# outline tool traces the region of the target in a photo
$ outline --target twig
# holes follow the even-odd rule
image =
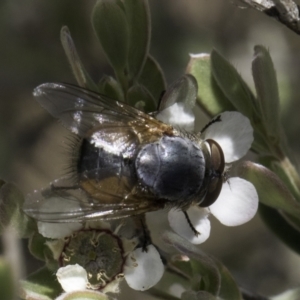
[[[250,7],[263,13],[275,19],[283,24],[300,36],[300,24],[299,11],[300,7],[292,0],[239,0],[239,2],[246,4],[247,7]]]

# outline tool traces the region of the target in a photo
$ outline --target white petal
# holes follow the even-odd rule
[[[258,208],[258,196],[255,188],[252,183],[238,177],[233,177],[223,184],[222,190],[216,202],[212,204],[209,208],[212,214],[223,224],[227,226],[237,226],[245,223],[252,219],[256,213]]]
[[[84,268],[77,264],[73,265],[67,265],[69,266],[59,268],[56,274],[58,280],[62,287],[64,291],[69,292],[83,290],[87,289],[86,288],[88,283],[87,274],[86,270]]]
[[[195,128],[194,127],[195,116],[191,108],[190,108],[182,103],[176,103],[168,107],[157,114],[156,118],[161,121],[167,124],[169,124],[173,126],[177,126],[181,129],[188,130],[186,131],[191,131]]]
[[[43,222],[39,221],[37,224],[39,233],[48,238],[56,239],[63,238],[67,236],[70,236],[73,232],[78,230],[82,228],[82,224],[78,222],[60,223],[51,223]],[[58,198],[49,198],[43,205],[41,209],[50,212],[58,212],[56,211],[66,212],[74,210],[76,211],[79,207],[79,204],[75,202],[63,202]]]
[[[183,212],[179,210],[173,209],[169,210],[168,217],[169,223],[173,230],[178,234],[187,240],[194,244],[200,244],[206,241],[210,234],[210,228],[211,230],[210,222],[208,218],[209,212],[207,209],[196,207],[198,206],[191,206],[187,211],[190,220],[194,227],[200,234],[197,236],[192,230]]]
[[[147,248],[147,252],[143,252],[142,248],[138,248],[128,255],[124,272],[125,278],[129,286],[134,289],[143,291],[148,289],[155,285],[161,278],[163,274],[164,270],[164,266],[161,260],[159,253],[153,245],[149,245]]]
[[[39,233],[48,238],[57,239],[63,238],[72,235],[73,231],[77,231],[82,228],[82,224],[74,222],[70,223],[52,223],[40,222],[40,220],[37,224]]]
[[[211,125],[204,131],[204,135],[205,139],[209,138],[215,140],[221,147],[224,153],[225,161],[227,163],[229,163],[239,159],[245,155],[250,148],[253,141],[253,129],[248,118],[247,118],[238,112],[225,112],[220,114],[221,118],[221,122],[216,122]]]

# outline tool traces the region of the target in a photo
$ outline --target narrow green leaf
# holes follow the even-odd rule
[[[182,293],[181,299],[184,300],[217,300],[220,298],[217,298],[209,293],[205,291],[200,291],[196,292],[192,291],[186,291]],[[227,298],[224,298],[224,299],[228,299]],[[228,298],[229,299],[231,299],[232,298]]]
[[[117,0],[98,0],[93,10],[92,17],[92,23],[97,36],[110,63],[117,73],[123,73],[125,69],[127,63],[129,34],[127,21],[125,13],[119,5]]]
[[[1,300],[9,300],[16,299],[15,290],[15,286],[12,269],[11,268],[9,264],[5,261],[3,257],[0,257],[0,286],[1,296]]]
[[[163,72],[163,71],[158,63],[151,55],[148,56],[141,74],[138,80],[138,82],[147,88],[153,96],[157,104],[158,104],[161,98],[163,93],[166,89],[166,85],[165,78]]]
[[[257,101],[254,96],[252,92],[234,67],[222,56],[214,49],[211,54],[212,74],[218,85],[224,94],[236,109],[246,116],[252,121],[257,113]]]
[[[91,78],[85,69],[79,57],[74,43],[68,28],[69,27],[65,26],[63,27],[62,27],[60,36],[62,45],[69,62],[74,75],[79,86],[83,87],[96,92],[99,92],[97,86]]]
[[[241,163],[237,168],[237,172],[239,176],[251,182],[255,187],[257,191],[259,197],[259,201],[264,204],[271,207],[282,210],[296,217],[296,218],[300,218],[300,205],[295,199],[285,185],[277,175],[268,169],[261,165],[247,161]]]
[[[150,41],[150,33],[151,29],[150,18],[150,12],[147,0],[124,0],[124,4],[126,16],[128,24],[129,32],[129,42],[128,65],[128,69],[131,80],[135,80],[139,75],[143,67],[147,57],[149,49]]]
[[[279,94],[277,81],[276,74],[272,60],[269,51],[264,47],[259,45],[254,47],[254,58],[252,64],[252,71],[257,94],[257,98],[260,106],[262,117],[262,121],[263,121],[268,134],[271,137],[276,141],[278,141],[280,137],[280,131],[279,108]]]
[[[190,75],[191,74],[187,74],[181,77],[169,86],[166,91],[161,100],[159,110],[160,111],[174,104],[175,103],[183,102],[189,107],[193,109],[195,105],[197,96],[198,88],[197,82],[194,76]]]
[[[64,294],[59,297],[59,300],[112,300],[116,298],[113,298],[106,296],[108,295],[95,291],[90,291],[87,290],[83,291],[78,291],[70,292],[66,294]]]
[[[270,300],[299,300],[300,298],[300,289],[299,287],[297,288],[288,290],[278,295],[271,297],[270,296]]]
[[[25,299],[40,300],[48,300],[55,299],[62,291],[60,284],[58,282],[54,273],[45,267],[44,267],[33,273],[25,280],[21,280],[21,297]]]
[[[119,84],[113,77],[104,75],[100,81],[99,84],[99,92],[112,99],[120,101],[124,101],[124,97],[123,92]]]
[[[155,101],[154,99],[150,93],[144,86],[140,85],[134,85],[128,90],[127,95],[127,103],[147,113],[152,112],[157,110],[157,106]]]
[[[186,72],[193,75],[196,79],[198,84],[198,102],[205,112],[206,111],[211,118],[224,111],[232,111],[236,110],[234,106],[231,103],[226,97],[219,87],[212,75],[211,67],[211,63],[210,54],[204,54],[192,55],[190,56],[190,60],[188,64]]]
[[[212,258],[208,256],[204,253],[198,248],[196,246],[186,242],[186,240],[172,232],[166,232],[163,236],[163,240],[167,243],[173,246],[178,250],[189,257],[191,260],[191,264],[193,272],[193,277],[191,283],[194,291],[203,290],[210,293],[216,297],[219,293],[221,285],[221,277],[218,268]]]
[[[219,294],[220,299],[240,300],[244,300],[243,299],[238,286],[234,279],[226,267],[219,262],[220,261],[215,260],[215,262],[219,270],[221,277],[221,286]]]
[[[21,193],[16,186],[10,183],[5,183],[0,189],[0,228],[1,232],[6,226],[11,226],[16,232],[19,237],[25,238],[30,236],[33,232],[37,231],[36,222],[25,214],[22,209],[24,201],[24,197]]]
[[[260,203],[259,212],[262,218],[268,227],[272,230],[275,235],[279,238],[289,247],[297,253],[300,254],[300,242],[299,244],[300,236],[300,232],[288,223],[284,218],[277,210]]]

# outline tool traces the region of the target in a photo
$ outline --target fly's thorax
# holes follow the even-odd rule
[[[201,148],[203,152],[205,159],[205,177],[201,191],[201,196],[199,206],[203,207],[207,207],[214,203],[217,199],[221,191],[224,178],[225,161],[223,151],[219,144],[214,140],[208,139],[201,142]]]
[[[137,155],[135,162],[137,176],[141,184],[145,186],[159,199],[165,199],[169,201],[171,205],[178,206],[184,206],[192,201],[198,194],[201,188],[205,173],[205,161],[203,153],[199,146],[188,138],[180,136],[163,136],[158,141],[144,145],[140,150]]]

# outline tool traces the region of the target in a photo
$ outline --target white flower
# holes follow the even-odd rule
[[[203,243],[210,236],[210,223],[208,216],[212,214],[223,224],[227,226],[237,226],[245,223],[252,219],[256,213],[258,208],[258,196],[255,187],[249,182],[243,179],[237,177],[233,177],[226,180],[223,184],[222,189],[217,199],[213,204],[206,208],[202,208],[197,205],[191,207],[186,211],[193,226],[200,234],[196,235],[187,221],[183,212],[177,209],[171,209],[168,215],[170,225],[174,231],[186,239],[195,244]],[[201,135],[202,140],[211,139],[217,142],[223,150],[225,162],[226,164],[236,161],[245,155],[250,148],[253,141],[253,130],[251,126],[250,121],[239,112],[225,112],[220,114],[220,120],[209,125]],[[188,110],[189,118],[187,118],[187,110],[181,105],[181,112],[175,104],[167,108],[168,112],[163,111],[158,114],[157,118],[162,121],[185,130],[193,125],[193,119]]]
[[[121,280],[125,279],[130,287],[136,290],[147,290],[156,284],[162,277],[164,270],[164,266],[157,250],[153,245],[148,245],[146,251],[141,248],[137,248],[138,241],[135,237],[130,239],[122,237],[119,233],[121,224],[112,232],[109,223],[101,221],[93,221],[86,224],[83,231],[73,232],[72,236],[64,239],[67,247],[62,246],[56,241],[61,250],[58,260],[64,262],[65,266],[59,268],[56,274],[57,278],[65,292],[80,291],[87,289],[100,290],[104,293],[110,292],[119,293],[119,284]],[[85,248],[85,252],[81,251]]]

